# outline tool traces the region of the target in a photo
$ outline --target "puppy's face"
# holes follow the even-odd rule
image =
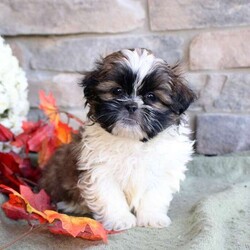
[[[161,59],[157,58],[149,51],[145,49],[135,49],[131,50],[127,49],[111,54],[98,63],[96,69],[88,73],[83,81],[84,91],[85,97],[90,107],[90,110],[88,115],[91,120],[100,124],[102,128],[114,135],[145,141],[157,135],[157,134],[173,124],[178,124],[180,116],[188,107],[195,97],[194,93],[183,84],[183,80],[179,75],[176,67],[171,68],[166,62]]]

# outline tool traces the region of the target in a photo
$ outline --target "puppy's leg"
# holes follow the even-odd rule
[[[112,179],[112,177],[104,178],[102,175],[93,177],[93,176],[90,172],[89,174],[85,172],[79,180],[78,185],[81,190],[87,205],[93,213],[94,218],[102,223],[106,229],[111,230],[121,230],[130,228],[136,226],[136,219],[134,215],[130,211],[124,194],[115,180]]]
[[[160,228],[169,226],[171,224],[171,220],[170,219],[167,215],[167,211],[169,206],[172,199],[172,193],[168,188],[167,189],[165,184],[161,185],[157,185],[156,187],[152,187],[148,189],[141,199],[138,207],[136,208],[137,226],[151,227],[155,227]]]

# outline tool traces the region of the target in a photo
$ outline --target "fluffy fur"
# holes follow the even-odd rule
[[[82,213],[91,212],[94,218],[102,222],[106,229],[120,230],[138,226],[165,227],[170,224],[170,219],[166,214],[174,193],[179,190],[180,183],[185,177],[186,164],[191,158],[193,143],[188,139],[189,130],[186,123],[184,112],[195,98],[194,94],[186,85],[179,73],[177,66],[171,67],[163,60],[155,57],[152,52],[145,49],[133,49],[115,52],[96,64],[96,68],[87,74],[82,83],[85,97],[89,106],[89,123],[74,142],[59,149],[46,166],[41,183],[42,187],[58,202],[60,208],[68,212]]]

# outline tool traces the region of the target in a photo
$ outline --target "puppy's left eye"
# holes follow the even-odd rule
[[[147,93],[144,97],[146,101],[147,100],[152,102],[156,101],[156,97],[155,94],[151,93]]]
[[[122,88],[114,88],[113,90],[112,88],[112,93],[115,95],[119,96],[123,94],[124,94],[124,92]]]

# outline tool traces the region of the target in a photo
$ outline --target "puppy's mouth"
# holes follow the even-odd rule
[[[128,117],[126,117],[121,120],[124,124],[132,126],[135,125],[139,125],[139,124],[135,119]]]
[[[111,132],[114,135],[122,137],[129,138],[137,140],[141,140],[147,136],[145,132],[142,129],[139,123],[135,117],[127,116],[129,117],[123,117],[120,119],[115,123]]]

